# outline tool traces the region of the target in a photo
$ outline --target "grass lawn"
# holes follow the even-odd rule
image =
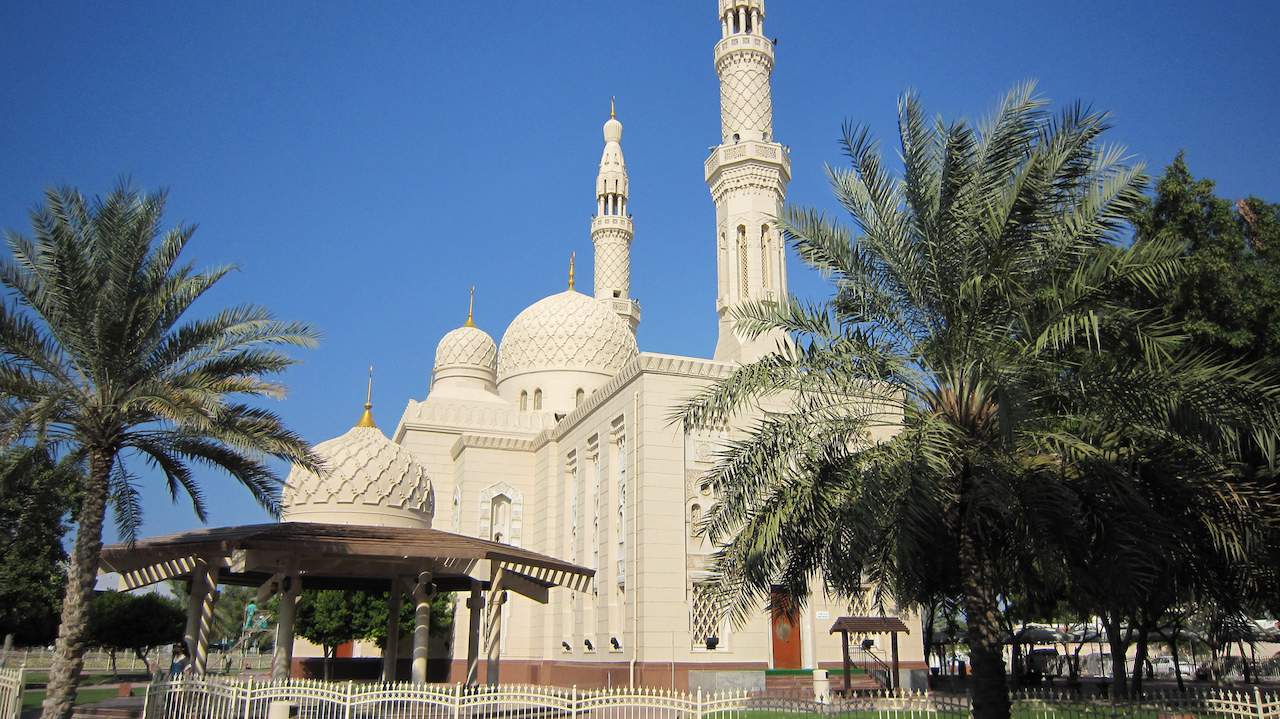
[[[113,688],[91,688],[89,689],[82,689],[78,692],[75,703],[77,705],[99,702],[117,696],[117,690]],[[45,697],[45,690],[31,690],[24,693],[22,709],[26,710],[38,708]]]
[[[82,674],[80,686],[88,686],[121,682],[145,682],[149,679],[144,671],[137,672],[121,672],[118,677],[114,676],[109,672]],[[26,684],[46,684],[48,680],[48,670],[26,670],[23,676]]]
[[[1019,702],[1014,704],[1012,714],[1013,719],[1040,719],[1056,717],[1074,719],[1100,718],[1155,719],[1168,713],[1148,708],[1118,707],[1113,714],[1111,706],[1062,704],[1046,712],[1043,705]],[[884,719],[895,716],[913,716],[910,710],[887,710],[864,710],[823,714],[812,714],[771,710],[750,710],[732,713],[733,719],[797,719],[804,716],[838,717],[838,719]],[[944,711],[927,715],[941,719],[968,719],[968,711]],[[1198,713],[1197,719],[1228,719],[1227,715]]]

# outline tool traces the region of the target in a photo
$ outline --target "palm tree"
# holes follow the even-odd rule
[[[233,267],[199,271],[179,260],[195,229],[184,225],[161,232],[165,193],[142,194],[122,184],[105,197],[88,201],[73,189],[50,190],[31,215],[32,237],[6,233],[12,259],[0,263],[0,280],[9,292],[0,309],[0,437],[6,443],[40,440],[80,459],[85,467],[59,631],[43,712],[45,719],[69,718],[85,649],[88,610],[99,562],[105,509],[111,504],[122,538],[131,541],[142,517],[136,477],[124,463],[127,456],[159,469],[173,498],[185,493],[202,522],[206,517],[204,498],[191,465],[219,468],[234,476],[269,512],[277,512],[279,477],[267,462],[270,457],[314,467],[318,463],[307,442],[270,411],[243,403],[250,398],[281,398],[284,386],[268,380],[295,362],[282,348],[314,346],[317,335],[307,324],[278,321],[264,308],[244,304],[194,319],[183,319],[194,304]]]
[[[1052,116],[1030,82],[1012,90],[982,127],[928,120],[916,95],[908,94],[898,103],[903,176],[889,172],[866,128],[845,125],[842,144],[852,167],[827,170],[836,198],[854,221],[856,233],[814,210],[789,207],[779,221],[801,258],[833,281],[833,297],[816,305],[793,299],[742,306],[734,316],[743,332],[756,336],[783,330],[791,339],[694,396],[674,416],[688,429],[719,425],[732,417],[758,416],[746,436],[732,437],[709,477],[720,498],[701,528],[722,549],[716,556],[717,583],[732,619],[742,621],[767,601],[771,587],[780,585],[800,604],[820,571],[826,586],[848,597],[870,596],[882,609],[895,599],[893,587],[907,585],[921,558],[946,553],[957,565],[973,671],[973,710],[976,717],[1007,717],[1010,710],[1001,650],[1001,597],[1023,589],[1037,562],[1051,570],[1056,559],[1040,557],[1041,538],[1063,531],[1064,508],[1073,506],[1067,448],[1085,444],[1066,429],[1080,406],[1059,400],[1060,386],[1082,357],[1103,353],[1103,327],[1127,327],[1152,370],[1122,390],[1133,414],[1153,423],[1174,410],[1178,393],[1207,425],[1217,421],[1211,390],[1253,379],[1230,370],[1216,377],[1199,370],[1184,382],[1166,372],[1179,341],[1176,327],[1157,322],[1124,300],[1135,292],[1156,293],[1180,270],[1178,242],[1164,239],[1124,248],[1126,220],[1141,202],[1145,178],[1140,165],[1129,164],[1122,149],[1101,144],[1108,117],[1076,104]]]

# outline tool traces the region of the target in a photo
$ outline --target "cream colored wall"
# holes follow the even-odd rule
[[[590,499],[593,466],[600,466],[600,527],[594,538],[600,547],[595,592],[571,597],[569,590],[552,590],[548,606],[510,594],[504,621],[503,658],[592,662],[743,662],[772,664],[769,622],[763,609],[743,627],[726,627],[715,652],[694,644],[690,630],[690,574],[705,567],[711,548],[690,533],[690,505],[696,501],[705,513],[713,499],[701,495],[696,479],[712,465],[714,445],[726,435],[704,432],[688,436],[668,421],[672,408],[729,370],[726,365],[697,359],[644,354],[583,407],[549,429],[545,413],[508,411],[500,420],[485,414],[481,426],[448,428],[439,423],[440,410],[425,416],[411,404],[396,436],[430,471],[437,493],[437,528],[454,531],[453,487],[459,487],[462,507],[455,530],[474,537],[482,534],[481,509],[494,485],[511,485],[523,498],[519,546],[589,566],[593,563],[590,538],[594,508]],[[824,599],[819,593],[801,618],[803,664],[841,660],[840,636],[827,634],[832,618],[849,613],[846,603]],[[617,478],[622,459],[616,450],[618,437],[625,437],[628,502],[626,507],[625,584],[618,588]],[[461,593],[455,611],[455,659],[465,659],[469,618]],[[578,517],[577,548],[570,546],[570,455],[576,453]],[[917,620],[904,617],[913,631],[899,640],[901,661],[922,661]],[[612,651],[609,638],[617,636],[623,648]],[[593,641],[594,651],[586,651],[583,638]],[[635,607],[639,608],[638,636],[635,632]],[[561,641],[569,641],[572,651],[563,651]]]

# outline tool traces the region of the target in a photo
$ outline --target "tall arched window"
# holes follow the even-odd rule
[[[533,397],[533,410],[542,410],[542,396],[543,398],[542,390],[539,388],[535,389]]]
[[[739,279],[739,295],[741,300],[748,300],[748,257],[746,227],[739,225],[738,230]]]
[[[519,409],[522,411],[526,411],[528,408],[528,391],[521,391],[519,399]]]
[[[512,500],[504,494],[500,494],[491,499],[490,516],[491,540],[498,542],[509,542],[511,535],[511,512]]]
[[[577,388],[575,395],[575,407],[580,406],[585,398],[585,391],[581,388]]]
[[[765,290],[769,288],[769,278],[771,273],[769,228],[767,224],[761,226],[761,262],[762,286]]]

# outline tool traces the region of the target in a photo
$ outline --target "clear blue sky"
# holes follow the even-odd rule
[[[342,433],[358,418],[367,364],[376,364],[375,415],[391,433],[407,399],[425,397],[435,343],[465,318],[467,285],[477,284],[477,323],[497,339],[520,308],[563,288],[568,254],[589,259],[593,185],[610,95],[618,95],[637,231],[633,252],[633,293],[644,306],[639,341],[643,350],[709,356],[714,344],[713,210],[701,174],[707,148],[719,141],[717,84],[710,53],[719,35],[714,0],[491,2],[10,2],[0,4],[0,227],[22,229],[44,186],[67,183],[100,194],[125,174],[142,187],[171,189],[170,220],[200,223],[190,256],[201,264],[234,262],[242,267],[203,309],[247,299],[268,305],[284,318],[310,320],[324,332],[324,344],[286,377],[292,394],[276,408],[314,442]],[[821,166],[840,160],[835,141],[844,118],[867,122],[893,151],[895,99],[906,88],[917,88],[933,112],[978,118],[1015,82],[1034,77],[1055,101],[1085,100],[1116,115],[1112,136],[1157,171],[1184,148],[1195,173],[1216,179],[1223,195],[1280,198],[1280,47],[1278,2],[864,2],[852,0],[769,0],[768,34],[780,38],[774,84],[776,137],[793,148],[792,202],[830,207]],[[264,517],[229,479],[204,471],[213,524],[241,523]],[[187,506],[172,508],[153,480],[144,533],[175,531],[195,524]],[[809,297],[823,292],[822,281],[790,259],[792,290]],[[590,261],[580,263],[580,286],[590,286]]]

